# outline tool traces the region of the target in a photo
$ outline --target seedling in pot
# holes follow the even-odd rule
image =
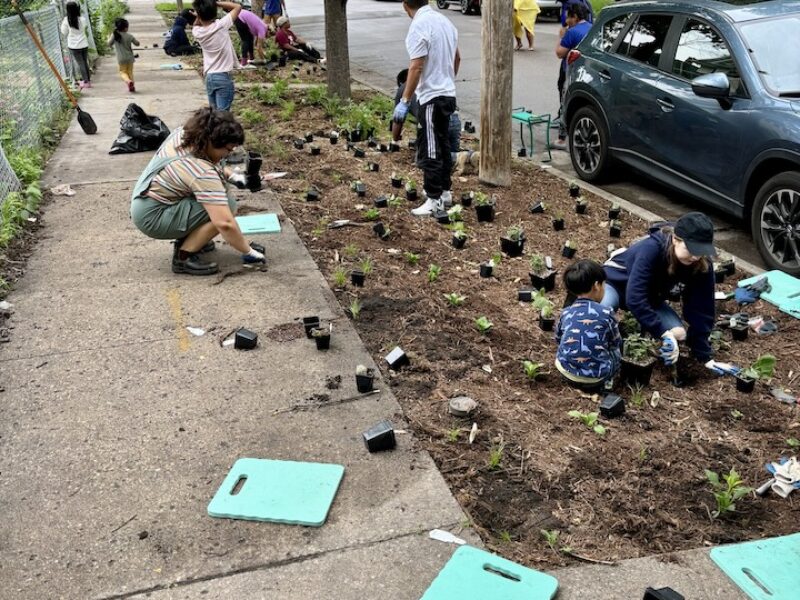
[[[517,154],[518,157],[523,158],[527,156],[527,151],[525,147],[518,149]]]
[[[373,221],[377,220],[380,216],[380,211],[376,208],[373,207],[368,209],[363,212],[363,218],[368,221]]]
[[[480,278],[488,278],[492,277],[493,271],[495,264],[493,260],[488,261],[480,264],[479,268]]]
[[[389,152],[399,152],[400,150],[400,146],[398,143],[394,142],[390,142],[389,145]]]
[[[416,266],[418,264],[420,256],[412,252],[408,251],[404,253],[404,257],[407,263],[412,266]]]
[[[312,186],[306,192],[306,201],[318,201],[320,197],[320,192],[316,188]]]
[[[305,140],[301,138],[298,138],[293,140],[293,144],[296,149],[301,150],[304,148]]]
[[[448,215],[450,223],[463,222],[463,206],[456,204],[446,211]]]
[[[393,194],[388,197],[387,201],[388,205],[394,208],[398,208],[404,205],[404,200],[399,196]]]
[[[581,196],[581,190],[576,180],[574,180],[569,183],[569,197],[576,199]]]
[[[485,316],[481,316],[475,320],[475,325],[479,332],[486,335],[493,326],[493,323]]]
[[[608,219],[611,221],[616,220],[620,217],[621,209],[617,203],[613,203],[611,207],[608,212]]]
[[[581,197],[579,197],[576,201],[575,205],[575,209],[576,213],[581,215],[586,214],[588,207],[588,201]]]
[[[500,240],[501,250],[510,257],[514,257],[521,256],[524,249],[525,239],[525,233],[521,223],[508,227],[505,237],[501,237]]]
[[[563,215],[560,213],[556,213],[556,214],[552,221],[552,226],[555,231],[559,231],[564,230],[565,226],[565,221]]]
[[[309,316],[302,319],[303,324],[306,335],[306,337],[310,339],[312,337],[311,334],[312,329],[320,327],[319,326],[320,321],[318,316]]]
[[[373,391],[375,375],[374,369],[361,365],[357,365],[355,372],[356,383],[359,393],[367,393]]]
[[[552,331],[554,327],[555,321],[553,314],[554,306],[552,302],[548,301],[540,309],[539,323],[540,327],[543,331]]]
[[[367,143],[368,147],[372,148],[376,148],[378,146],[378,142],[374,137],[370,137],[368,138]]]
[[[467,239],[467,235],[463,227],[463,223],[457,222],[459,223],[455,223],[450,227],[458,226],[462,226],[459,228],[453,229],[453,233],[452,244],[454,248],[459,249],[463,248]]]
[[[391,177],[391,184],[393,188],[397,188],[398,189],[402,188],[403,183],[403,178],[398,173],[394,172],[392,172]]]
[[[321,151],[320,147],[316,145],[311,145],[310,148],[310,155],[312,156],[316,156],[320,155]]]
[[[743,480],[733,467],[727,475],[723,473],[722,478],[724,482],[720,481],[719,473],[706,469],[704,473],[712,488],[712,493],[716,503],[716,509],[710,513],[710,518],[715,519],[736,511],[735,503],[742,498],[754,491],[753,488],[745,486]]]
[[[305,142],[310,143],[313,141],[314,137],[312,133],[311,132],[307,132],[304,137]]]
[[[388,200],[386,196],[384,195],[380,195],[374,199],[373,203],[376,209],[377,208],[386,208],[388,205]]]
[[[544,370],[544,363],[535,362],[528,360],[523,360],[523,366],[524,372],[528,380],[532,382],[542,379],[547,374]]]
[[[361,304],[358,298],[354,298],[350,304],[349,310],[353,320],[357,320],[359,318],[361,310]]]
[[[388,152],[388,145],[384,143],[379,143],[378,148],[379,152],[383,152],[382,153]]]
[[[351,282],[354,286],[358,287],[362,287],[364,286],[366,274],[361,270],[352,270],[351,273]]]
[[[599,436],[604,436],[606,432],[606,428],[602,425],[598,423],[598,413],[594,412],[584,413],[578,410],[572,410],[567,413],[571,418],[580,420],[583,425],[590,429]]]
[[[734,259],[729,259],[721,262],[720,265],[721,268],[725,269],[727,276],[734,276],[736,268]]]
[[[736,384],[737,390],[747,393],[751,393],[757,381],[769,380],[773,376],[777,359],[772,355],[766,354],[758,357],[755,362],[748,367],[739,372],[736,376]]]
[[[342,288],[346,285],[347,277],[347,273],[343,267],[337,267],[333,273],[333,277],[334,283],[336,288]]]
[[[331,131],[329,135],[329,140],[332,145],[334,145],[338,143],[339,139],[339,133],[336,131]]]
[[[406,199],[409,201],[413,201],[417,200],[418,196],[417,191],[417,185],[415,179],[410,178],[405,182],[405,187]]]
[[[529,208],[529,212],[533,214],[539,214],[544,213],[546,209],[546,205],[542,200],[538,200],[538,201],[532,204]]]
[[[489,198],[484,192],[475,192],[475,208],[478,222],[491,222],[494,220],[496,207],[494,198]]]
[[[465,121],[463,126],[466,133],[470,133],[473,134],[477,131],[475,127],[471,121]]]
[[[369,172],[378,172],[380,168],[379,164],[374,162],[368,162],[365,166],[365,170]]]
[[[573,258],[575,256],[577,249],[577,245],[574,241],[567,240],[564,245],[562,252],[562,256],[569,259]]]
[[[555,282],[556,272],[547,268],[545,258],[539,254],[533,254],[530,259],[530,268],[531,270],[529,274],[532,286],[537,289],[543,289],[546,291],[552,291],[555,286]]]
[[[312,337],[315,341],[318,350],[327,350],[330,348],[330,344],[332,329],[332,324],[330,324],[326,327],[321,324],[319,328],[312,329],[311,333]]]
[[[351,182],[351,190],[355,192],[358,197],[364,197],[366,194],[366,187],[362,180],[358,179]]]
[[[717,354],[724,352],[730,351],[731,345],[724,337],[723,331],[719,329],[712,329],[712,330],[709,336],[709,342],[714,353]]]
[[[471,191],[462,193],[461,198],[461,205],[465,207],[469,207],[471,206],[475,196],[475,192]]]
[[[635,385],[645,386],[649,385],[650,380],[655,362],[653,341],[638,334],[630,334],[623,342],[623,348],[620,375],[621,381]]]
[[[725,279],[727,275],[727,269],[719,265],[716,265],[714,272],[715,279],[715,283],[719,284],[724,283]]]
[[[366,156],[365,152],[366,151],[362,148],[355,147],[353,153],[354,151],[354,157],[357,158],[363,158]]]
[[[448,301],[451,306],[458,307],[463,305],[467,297],[454,292],[448,294],[444,294],[444,296]]]
[[[621,236],[622,228],[621,222],[618,220],[612,220],[609,229],[609,233],[610,237],[614,238],[618,238]]]
[[[438,278],[441,271],[441,267],[439,265],[431,264],[428,269],[427,276],[429,283],[435,282]]]

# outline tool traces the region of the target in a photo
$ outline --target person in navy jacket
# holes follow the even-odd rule
[[[713,244],[713,225],[707,216],[697,211],[682,215],[674,224],[662,223],[651,227],[648,236],[611,256],[604,266],[607,277],[602,305],[615,309],[622,308],[629,310],[641,325],[643,331],[662,341],[660,354],[666,365],[674,364],[679,354],[679,342],[685,342],[695,358],[704,363],[712,358],[709,336],[715,321],[715,280],[710,258],[717,255]],[[669,292],[678,282],[683,284],[682,300],[683,316],[688,328],[667,302]]]

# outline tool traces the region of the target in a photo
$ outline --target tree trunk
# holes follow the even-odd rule
[[[262,19],[263,15],[263,7],[265,0],[252,0],[252,5],[251,12],[258,16],[259,19]]]
[[[351,95],[349,54],[346,9],[347,0],[325,0],[325,12],[328,95],[336,95],[343,99],[349,99]]]
[[[511,182],[511,120],[513,58],[512,3],[503,1],[492,1],[483,3],[482,16],[482,65],[480,113],[480,181],[491,185],[508,186]]]
[[[184,8],[183,4],[183,0],[176,0],[177,10],[179,14]]]

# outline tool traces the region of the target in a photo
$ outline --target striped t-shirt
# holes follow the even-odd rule
[[[146,194],[150,198],[165,204],[176,204],[184,198],[192,196],[200,203],[217,204],[228,204],[228,196],[222,170],[209,161],[192,156],[188,149],[181,147],[183,128],[178,126],[162,145],[156,154],[159,158],[176,156],[181,158],[172,162],[165,167],[154,177]]]

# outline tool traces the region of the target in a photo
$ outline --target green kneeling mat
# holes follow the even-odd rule
[[[753,600],[790,600],[800,598],[800,532],[791,535],[718,547],[711,550],[710,555],[712,559],[728,577]]]
[[[522,566],[513,562],[471,546],[466,545],[459,547],[425,592],[421,600],[549,600],[554,597],[558,588],[558,582],[554,577]]]
[[[267,233],[281,233],[281,227],[276,213],[260,213],[243,216],[237,216],[236,220],[243,235]]]
[[[311,526],[320,526],[324,524],[344,473],[344,467],[336,464],[312,463],[245,458],[237,460],[208,506],[208,514],[213,517],[263,521]]]

